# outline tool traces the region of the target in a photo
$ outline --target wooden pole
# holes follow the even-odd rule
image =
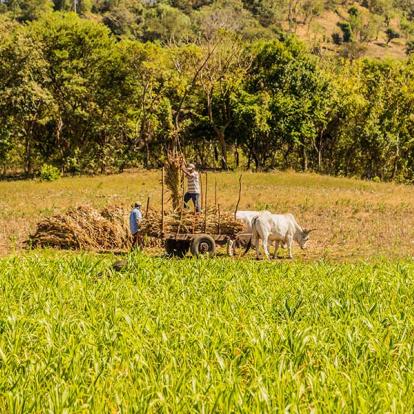
[[[215,192],[214,196],[215,202],[215,207],[217,210],[218,205],[217,204],[217,179],[215,179]]]
[[[177,228],[176,237],[179,235],[181,229],[183,217],[183,214],[184,204],[182,199],[180,202],[180,216],[179,223]],[[184,194],[184,181],[182,181],[182,185],[181,190],[182,190],[182,194]]]
[[[202,174],[200,172],[200,207],[202,211],[203,209],[204,194]]]
[[[206,171],[205,176],[205,200],[204,204],[205,214],[204,231],[205,233],[207,228],[207,223],[208,205],[207,201],[208,189],[208,174]]]
[[[218,235],[222,234],[221,233],[221,217],[220,204],[218,204],[217,209],[218,216],[217,231]]]
[[[234,213],[235,219],[238,210],[241,199],[242,187],[242,175],[240,175],[239,182],[239,191],[238,200],[236,206],[236,208]]]
[[[164,189],[165,173],[165,169],[163,166],[162,171],[162,185],[161,204],[161,235],[163,238],[164,234]]]
[[[148,216],[150,202],[150,198],[148,195],[146,206],[145,218],[146,217]]]

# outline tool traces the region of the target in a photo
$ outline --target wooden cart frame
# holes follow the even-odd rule
[[[210,234],[206,233],[208,208],[207,203],[207,195],[208,177],[205,173],[204,210],[204,232],[184,233],[180,233],[180,224],[176,233],[164,233],[164,215],[165,199],[164,194],[165,171],[163,167],[162,173],[161,218],[161,233],[167,255],[173,257],[177,257],[182,258],[186,256],[189,250],[194,257],[210,256],[214,256],[216,253],[217,246],[229,246],[231,242],[237,241],[237,234],[235,238],[225,234],[221,234],[219,224],[218,228],[218,234]],[[239,197],[236,208],[236,212],[240,203],[241,191],[241,183],[242,177],[240,177],[240,184]],[[217,184],[215,184],[215,201],[217,207]],[[220,210],[218,204],[218,210]]]
[[[217,246],[226,246],[229,242],[231,238],[225,235],[219,235],[199,233],[191,234],[183,233],[178,235],[172,234],[166,234],[164,240],[166,253],[170,256],[183,257],[190,251],[194,257],[207,256],[215,256]]]

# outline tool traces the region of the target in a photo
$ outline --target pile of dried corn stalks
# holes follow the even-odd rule
[[[129,231],[129,210],[118,206],[108,207],[100,211],[88,206],[81,206],[76,208],[69,209],[67,212],[43,219],[39,222],[35,233],[28,238],[27,245],[34,247],[50,247],[63,249],[103,251],[122,251],[131,248],[131,237]],[[205,214],[196,214],[187,210],[180,212],[172,212],[164,214],[164,234],[195,233],[222,234],[233,237],[239,232],[243,230],[243,224],[235,219],[233,214],[225,212],[220,214],[216,209],[210,209],[207,215],[207,219],[205,223]],[[144,243],[146,247],[160,247],[162,243],[161,224],[161,213],[150,210],[141,224],[141,233],[144,237]]]
[[[131,239],[128,230],[128,217],[124,209],[116,206],[108,207],[100,211],[87,206],[80,206],[80,207],[69,209],[66,213],[60,214],[44,219],[38,223],[36,232],[29,237],[28,244],[34,247],[51,247],[63,249],[84,250],[116,250],[129,248],[131,244]]]

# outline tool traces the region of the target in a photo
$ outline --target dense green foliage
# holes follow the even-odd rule
[[[140,256],[131,257],[129,266],[122,274],[108,271],[110,260],[85,255],[49,258],[43,254],[20,258],[11,258],[0,261],[2,299],[0,305],[0,412],[119,412],[277,412],[281,411],[350,412],[410,412],[414,404],[412,385],[414,380],[413,335],[414,326],[413,265],[408,263],[367,265],[293,264],[238,262],[230,260],[190,260],[176,261]]]
[[[314,54],[293,35],[283,34],[281,21],[287,18],[292,24],[307,13],[317,13],[318,7],[335,7],[335,2],[280,1],[234,2],[186,1],[143,3],[137,0],[101,1],[9,1],[1,3],[4,14],[0,16],[0,161],[4,174],[13,169],[19,169],[29,175],[36,174],[44,163],[53,164],[64,173],[120,171],[129,166],[155,167],[161,165],[169,149],[178,147],[203,167],[244,167],[260,169],[289,168],[383,180],[412,181],[414,177],[413,140],[413,61],[380,61],[354,58],[359,51],[357,43],[364,37],[360,8],[368,9],[384,19],[397,11],[404,14],[407,34],[413,12],[404,2],[396,2],[392,10],[385,6],[390,2],[370,1],[349,9],[348,18],[337,40],[346,44],[344,57],[321,57]],[[387,28],[389,42],[400,35],[392,28]],[[78,14],[69,12],[75,6]]]

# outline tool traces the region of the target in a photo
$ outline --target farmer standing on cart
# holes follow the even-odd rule
[[[200,192],[201,194],[200,185],[200,180],[198,170],[197,172],[194,164],[189,164],[187,168],[183,165],[182,169],[187,178],[188,185],[187,187],[187,191],[184,196],[184,204],[187,209],[189,200],[192,200],[194,204],[196,212],[199,213],[201,212],[200,199]]]
[[[131,231],[133,241],[132,242],[132,250],[136,249],[138,247],[142,247],[141,239],[140,234],[139,227],[143,217],[142,215],[141,208],[141,202],[137,202],[133,204],[133,208],[130,214],[129,220],[130,228],[130,233]]]

